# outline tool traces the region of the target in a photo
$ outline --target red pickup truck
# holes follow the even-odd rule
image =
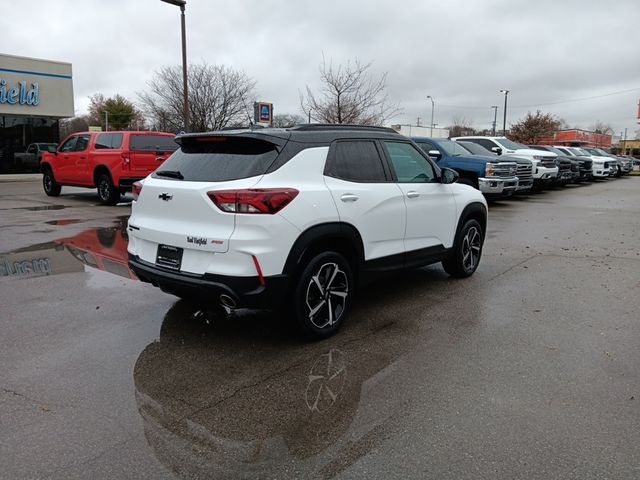
[[[158,168],[178,147],[174,140],[174,134],[142,131],[115,131],[111,132],[84,132],[72,134],[61,143],[55,152],[43,154],[41,165],[44,192],[49,196],[59,196],[63,185],[97,188],[100,201],[107,205],[115,205],[120,199],[122,193],[131,190],[133,183],[144,178]]]

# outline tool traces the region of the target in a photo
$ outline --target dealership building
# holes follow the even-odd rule
[[[59,143],[59,119],[72,117],[74,113],[72,66],[68,63],[0,54],[0,173],[20,173],[26,168],[20,160],[25,156],[29,145],[37,143]]]

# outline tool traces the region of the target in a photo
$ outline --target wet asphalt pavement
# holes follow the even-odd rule
[[[58,199],[45,197],[38,182],[0,183],[0,443],[0,479],[170,478],[431,478],[435,479],[640,478],[640,178],[627,177],[491,204],[487,243],[478,273],[466,280],[450,280],[438,265],[386,278],[361,290],[350,319],[337,336],[318,343],[303,342],[273,313],[247,312],[225,317],[205,306],[190,304],[135,280],[126,267],[126,222],[131,206],[99,207],[94,191],[66,188]]]

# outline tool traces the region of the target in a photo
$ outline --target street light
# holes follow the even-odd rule
[[[506,136],[506,126],[507,106],[507,98],[509,91],[510,90],[500,90],[501,93],[504,93],[505,99],[504,106],[504,110],[503,129],[503,136]]]
[[[430,133],[430,137],[433,137],[434,117],[434,101],[433,97],[429,95],[429,96],[426,97],[431,100],[432,107],[431,112],[431,118]]]
[[[188,93],[187,70],[186,47],[186,35],[185,12],[186,0],[160,0],[163,2],[180,7],[181,13],[181,25],[182,47],[183,86],[183,115],[184,127],[186,131],[189,131],[189,116]]]
[[[496,106],[493,106],[490,108],[494,109],[494,118],[492,126],[492,136],[494,136],[494,138],[496,134],[497,116],[497,109],[500,107]]]

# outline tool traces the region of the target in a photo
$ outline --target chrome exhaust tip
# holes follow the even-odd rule
[[[219,298],[221,305],[229,309],[235,309],[236,307],[236,303],[234,299],[229,296],[225,294],[221,294]]]

